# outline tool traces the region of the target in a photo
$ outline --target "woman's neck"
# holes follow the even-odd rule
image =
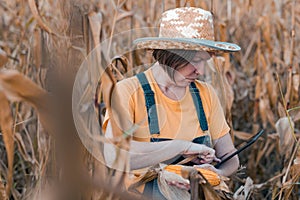
[[[183,98],[186,92],[186,87],[181,87],[177,85],[176,84],[169,76],[165,70],[158,64],[160,63],[155,63],[152,67],[151,71],[152,69],[153,76],[159,87],[164,94],[171,99],[175,100],[179,100]]]

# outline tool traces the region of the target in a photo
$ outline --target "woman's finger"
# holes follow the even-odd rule
[[[215,172],[219,174],[219,170],[214,167],[213,165],[209,164],[203,164],[199,165],[194,165],[194,167],[198,168],[202,168],[210,170]]]
[[[208,155],[204,156],[206,155],[200,155],[200,158],[205,159],[212,159],[216,156]]]
[[[175,186],[181,189],[185,190],[189,190],[190,188],[190,184],[188,183],[183,183],[175,181],[168,181],[166,182],[170,185]]]
[[[216,157],[214,157],[213,161],[220,162],[221,162],[221,159],[220,159]]]
[[[193,155],[198,155],[200,153],[196,152],[186,152],[181,155],[184,155],[188,156]]]
[[[200,159],[200,164],[208,164],[212,162],[212,160],[211,159],[207,160],[209,159],[202,159],[201,161]]]

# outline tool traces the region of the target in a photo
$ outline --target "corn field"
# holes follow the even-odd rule
[[[230,190],[226,199],[299,199],[300,155],[300,71],[300,0],[141,0],[92,0],[88,1],[72,0],[67,1],[51,0],[0,0],[0,157],[0,199],[138,199],[135,195],[121,189],[127,174],[108,169],[103,163],[102,146],[105,139],[100,127],[104,111],[96,109],[105,103],[107,107],[114,106],[108,103],[110,90],[115,82],[143,70],[151,61],[151,55],[145,51],[133,49],[132,41],[142,35],[149,36],[156,36],[160,16],[163,11],[180,6],[193,6],[212,11],[214,18],[216,40],[233,42],[241,46],[241,51],[237,53],[226,53],[217,55],[209,65],[205,80],[212,83],[215,87],[222,104],[235,146],[240,147],[254,134],[262,128],[267,132],[249,148],[239,154],[241,167],[226,183]],[[120,155],[120,165],[124,170],[128,167],[126,156]],[[79,117],[73,114],[78,101],[83,106],[77,109],[83,114]],[[129,148],[127,138],[117,144],[124,148]],[[99,81],[103,68],[109,73]],[[88,59],[96,55],[96,62],[90,64]],[[85,138],[85,134],[97,139],[93,140]],[[86,78],[78,80],[79,74]]]

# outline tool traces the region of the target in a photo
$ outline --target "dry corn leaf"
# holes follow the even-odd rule
[[[40,29],[36,29],[34,30],[33,41],[34,39],[33,44],[33,49],[34,63],[36,68],[40,68],[42,63],[42,57],[43,59],[42,52],[42,42],[41,31]]]
[[[32,163],[37,163],[34,147],[33,141],[34,142],[31,138],[31,134],[29,133],[32,133],[36,131],[36,126],[34,129],[30,129],[31,126],[27,127],[26,128],[25,124],[22,124],[23,128],[25,135],[24,133],[24,138],[26,142],[26,146],[25,146],[29,155],[30,155],[31,159],[31,163],[34,164]]]
[[[126,12],[123,11],[122,13],[118,13],[118,15],[116,19],[116,21],[119,21],[125,19],[123,18],[132,17],[134,15],[134,11],[130,11]]]
[[[260,98],[262,94],[262,82],[260,77],[258,76],[256,76],[256,80],[255,91],[255,99],[260,99]]]
[[[101,65],[102,61],[101,54],[102,48],[100,44],[100,37],[102,25],[102,14],[101,12],[95,13],[97,12],[90,12],[88,16],[90,26],[90,30],[92,33],[92,35],[94,43],[94,48],[95,46],[94,52],[91,53],[93,54],[97,54],[95,55],[96,59],[97,59],[95,64],[98,66],[99,65]],[[95,72],[93,67],[89,67],[89,76],[92,80],[91,79],[92,83],[96,83],[99,81],[97,80],[99,77],[95,75],[100,73]],[[97,90],[98,100],[100,101],[101,99],[101,92],[103,91],[98,91],[98,90],[102,90],[98,82],[98,85]],[[98,102],[100,104],[101,102]]]
[[[14,141],[13,124],[13,120],[11,111],[9,103],[5,95],[1,92],[0,93],[0,126],[3,137],[4,145],[5,145],[8,162],[7,181],[6,188],[6,192],[7,196],[9,196],[13,181],[13,170],[14,150]]]
[[[180,0],[176,0],[176,8],[181,7],[180,3],[181,1]]]
[[[225,59],[222,57],[213,57],[213,61],[215,68],[217,72],[216,74],[213,74],[212,81],[216,89],[219,96],[219,98],[222,103],[222,105],[224,113],[225,113],[227,109],[226,110],[227,104],[227,100],[225,97],[226,92],[224,86],[223,72],[223,68],[225,63]],[[230,98],[229,101],[231,100]]]
[[[232,86],[233,81],[234,83],[234,76],[232,71],[230,70],[223,74],[224,81],[224,85],[226,104],[226,112],[225,112],[227,120],[230,121],[231,121],[231,112],[234,100],[234,92]]]
[[[46,131],[39,122],[38,124],[37,138],[38,153],[37,158],[38,156],[38,162],[40,167],[39,170],[40,174],[45,175],[46,173],[46,169],[48,161],[50,156],[51,146],[51,142],[50,138],[46,133]]]
[[[290,158],[290,154],[292,150],[294,142],[293,133],[294,135],[293,129],[294,131],[294,127],[291,127],[291,125],[288,118],[286,117],[282,118],[280,118],[276,123],[275,128],[276,126],[276,130],[279,135],[280,139],[279,142],[279,146],[281,155],[285,155]],[[294,126],[294,125],[292,122],[292,126]]]
[[[291,199],[288,197],[291,197],[291,194],[295,189],[299,183],[300,173],[300,164],[295,164],[291,166],[290,172],[291,172],[290,176],[291,176],[289,180],[283,184],[284,189],[285,187],[284,199]]]
[[[7,198],[5,190],[5,187],[2,180],[1,175],[0,178],[0,199],[2,200],[6,200]]]
[[[253,136],[253,134],[245,132],[239,131],[234,130],[233,133],[236,138],[237,136],[237,138],[245,141],[249,139]]]
[[[263,33],[263,37],[266,43],[267,47],[270,53],[271,51],[272,53],[271,36],[272,36],[271,31],[270,20],[269,16],[264,16],[263,19],[264,19],[263,21],[264,25],[262,33]]]
[[[189,199],[191,198],[188,192],[184,190],[179,189],[176,187],[170,187],[165,181],[169,182],[176,181],[182,183],[189,183],[179,175],[183,173],[183,177],[189,178],[191,185],[191,191],[198,192],[193,190],[193,186],[198,188],[200,186],[206,199],[221,199],[220,197],[208,182],[211,182],[212,185],[215,184],[219,185],[221,180],[219,176],[215,173],[205,169],[197,169],[197,171],[192,167],[186,167],[188,166],[183,167],[180,165],[170,165],[164,168],[166,169],[159,173],[159,177],[158,182],[162,193],[169,199]],[[193,178],[199,178],[200,182],[195,183],[198,185],[193,185]]]
[[[211,185],[207,182],[203,184],[200,184],[199,187],[201,187],[204,194],[206,200],[221,200],[221,198]]]
[[[128,70],[129,64],[129,60],[124,56],[116,56],[112,58],[112,61],[110,67],[112,68],[114,75],[115,73],[116,78],[118,81],[124,79],[124,75],[122,74],[126,74]]]
[[[285,103],[286,101],[287,103],[291,101],[290,100],[292,89],[292,71],[290,68],[288,71],[287,81],[287,85],[286,92],[284,96]]]
[[[278,114],[280,118],[285,117],[286,117],[286,111],[281,102],[279,102],[278,100],[277,105]]]
[[[296,5],[296,0],[293,0],[291,3],[291,9],[290,7],[291,13],[291,24],[289,28],[290,32],[290,52],[291,50],[290,59],[290,64],[293,65],[294,58],[295,42],[296,44],[295,38],[296,36],[295,21],[296,16],[295,13],[296,8],[297,10]]]
[[[246,62],[249,58],[252,49],[254,45],[257,40],[257,38],[258,32],[254,32],[256,33],[253,33],[253,35],[249,44],[247,47],[247,48],[244,54],[243,54],[241,59],[239,60],[241,60],[241,64],[242,66],[246,66]]]
[[[5,64],[7,63],[8,59],[6,52],[4,51],[0,48],[0,67],[1,67]]]
[[[275,81],[271,73],[270,68],[269,70],[267,66],[265,73],[264,71],[264,81],[266,85],[266,87],[270,102],[273,108],[276,104],[277,103],[278,89],[277,89]]]
[[[241,200],[250,199],[251,194],[254,187],[253,182],[253,180],[249,177],[247,177],[246,182],[244,186],[240,186],[240,188],[234,193],[233,198],[237,200]]]
[[[273,143],[271,143],[265,154],[265,157],[269,157],[273,150],[276,148],[277,151],[278,149],[279,139],[276,140],[276,137],[274,142],[273,140]]]
[[[300,75],[298,74],[293,74],[292,77],[292,86],[294,91],[298,96],[298,93],[300,85]]]
[[[40,27],[44,30],[50,34],[51,34],[58,35],[54,33],[43,21],[39,13],[38,9],[36,5],[35,0],[28,0],[28,4],[33,15],[33,16],[37,22]]]
[[[186,3],[190,2],[189,3],[190,8],[191,7],[195,7],[196,5],[194,0],[186,0]]]
[[[263,127],[266,129],[268,121],[274,128],[275,126],[275,117],[270,107],[270,103],[269,98],[265,95],[261,97],[259,101],[259,110],[261,118],[263,123]]]
[[[22,74],[15,70],[2,70],[0,73],[0,89],[10,101],[18,101],[25,100],[33,106],[40,107],[43,103],[47,96],[47,95],[46,91],[41,88],[28,78]]]
[[[264,128],[268,127],[267,126],[267,114],[266,109],[268,108],[266,108],[268,104],[267,105],[268,101],[267,103],[266,100],[262,98],[260,98],[259,101],[259,112],[262,122]]]
[[[300,163],[300,149],[298,148],[296,155],[296,157],[293,162],[294,165],[299,165]],[[300,168],[296,168],[299,170],[300,170]]]
[[[267,90],[271,104],[272,107],[276,107],[276,105],[278,101],[277,99],[278,95],[278,89],[276,83],[275,85],[275,80],[273,79],[271,74],[267,72],[266,77],[268,77],[270,81],[267,84]]]
[[[167,170],[162,170],[159,174],[158,180],[157,180],[161,193],[168,199],[177,199],[188,200],[191,198],[189,193],[187,190],[183,190],[176,187],[177,186],[172,186],[167,183],[168,182],[176,181],[180,183],[184,183],[187,184],[189,183],[187,179],[182,178],[181,176],[171,172],[165,171]]]
[[[300,112],[296,112],[298,113],[294,116],[294,122],[298,122],[296,121],[300,120]]]
[[[289,35],[288,30],[284,29],[286,30],[282,30],[283,32],[283,38],[284,36],[283,43],[284,52],[283,56],[284,60],[283,60],[286,66],[290,66],[291,65],[290,61],[291,53],[292,55],[290,44],[290,33]]]
[[[24,101],[28,103],[32,106],[37,109],[41,122],[47,131],[53,132],[51,123],[53,122],[51,118],[51,110],[49,102],[50,102],[50,95],[43,89],[28,78],[22,74],[17,71],[13,70],[4,70],[0,72],[0,89],[10,101]]]
[[[157,7],[159,8],[156,7],[160,5],[156,4],[158,3],[154,1],[150,1],[149,17],[150,21],[150,22],[157,21],[157,18],[161,15],[162,11],[161,12],[161,7]],[[132,2],[133,4],[133,1]],[[133,24],[132,25],[133,27]]]
[[[116,83],[116,81],[113,75],[109,69],[106,69],[105,74],[104,72],[101,78],[101,89],[100,89],[103,95],[103,102],[104,102],[106,106],[108,111],[111,109],[111,99],[110,101],[113,91],[114,87]]]
[[[102,24],[102,13],[100,12],[97,13],[93,11],[92,12],[88,14],[88,17],[92,34],[94,42],[94,46],[97,47],[97,46],[100,42],[101,22]]]
[[[255,159],[255,166],[257,166],[262,157],[266,154],[265,153],[269,148],[270,144],[270,140],[265,141],[267,142],[262,146],[263,147],[258,149],[260,149],[257,153],[257,155]]]
[[[15,135],[16,144],[17,144],[19,152],[22,156],[24,160],[30,162],[30,163],[34,163],[34,161],[30,155],[27,151],[27,148],[23,139],[20,133],[16,132]]]

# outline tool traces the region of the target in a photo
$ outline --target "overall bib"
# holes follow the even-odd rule
[[[144,94],[148,119],[149,128],[150,134],[159,134],[160,132],[157,114],[157,110],[155,104],[154,92],[153,92],[149,83],[144,73],[140,73],[136,75],[142,87]],[[193,99],[194,105],[196,109],[198,119],[201,129],[208,134],[200,137],[195,138],[192,142],[200,144],[204,144],[210,147],[212,146],[210,137],[208,129],[208,125],[203,107],[202,101],[200,96],[199,91],[194,82],[192,82],[189,89]],[[160,191],[158,186],[157,179],[147,182],[143,194],[146,196],[156,200],[164,200],[165,198]],[[159,142],[168,140],[172,140],[168,138],[151,138],[150,142]],[[183,156],[177,160],[173,163],[175,164],[183,160]],[[193,163],[188,163],[185,165],[190,165]]]

